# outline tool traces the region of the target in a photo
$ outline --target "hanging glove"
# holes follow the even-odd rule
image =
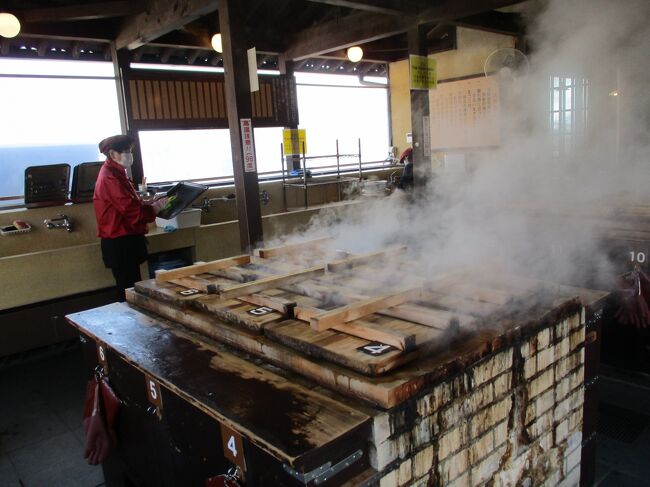
[[[86,394],[86,399],[83,424],[85,432],[85,445],[84,456],[90,465],[97,465],[103,462],[108,456],[111,445],[111,440],[105,426],[101,411],[101,397],[99,381],[95,379],[91,379],[87,385]]]

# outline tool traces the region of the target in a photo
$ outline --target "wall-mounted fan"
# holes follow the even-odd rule
[[[486,76],[497,76],[500,81],[508,82],[509,81],[516,81],[518,78],[525,77],[528,73],[530,66],[527,56],[519,50],[512,48],[501,48],[492,52],[486,59],[484,65],[484,72]]]

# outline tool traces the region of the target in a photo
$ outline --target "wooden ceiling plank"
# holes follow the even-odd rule
[[[126,16],[138,14],[144,10],[144,5],[140,2],[136,2],[129,0],[114,1],[91,3],[87,3],[58,7],[31,9],[22,11],[21,16],[25,23],[61,22],[78,21],[109,18]]]
[[[149,2],[149,7],[147,11],[136,16],[128,18],[123,25],[115,40],[117,49],[126,48],[132,50],[160,37],[165,34],[180,28],[202,16],[217,10],[218,6],[218,0],[157,0]]]
[[[311,57],[315,57],[339,49],[344,49],[351,46],[365,43],[402,33],[417,25],[435,22],[442,23],[519,3],[523,0],[442,0],[434,7],[430,7],[415,17],[407,16],[403,17],[391,16],[365,12],[355,13],[345,17],[304,29],[296,34],[291,44],[284,53],[287,59],[296,61]]]

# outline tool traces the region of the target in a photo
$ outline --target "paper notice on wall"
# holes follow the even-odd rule
[[[431,145],[430,122],[430,116],[422,116],[423,126],[423,151],[426,157],[430,156],[431,150]]]
[[[306,129],[283,129],[283,147],[284,155],[295,155],[303,153],[306,153]]]
[[[257,69],[257,63],[256,48],[254,47],[247,50],[248,60],[248,66],[250,89],[251,93],[254,92],[259,91],[259,83]]]
[[[500,145],[500,97],[499,86],[494,77],[481,76],[474,78],[444,83],[440,83],[436,90],[429,91],[431,148],[437,150],[461,149],[496,146]]]
[[[427,56],[409,55],[410,87],[411,90],[426,90],[435,89],[437,85],[437,69],[436,60],[427,57]]]
[[[251,119],[240,119],[241,133],[243,149],[243,154],[244,168],[245,172],[256,172],[256,163],[254,143],[252,121]]]

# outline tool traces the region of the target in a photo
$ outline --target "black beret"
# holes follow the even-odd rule
[[[108,152],[111,150],[115,150],[119,152],[131,149],[135,144],[135,139],[128,135],[116,135],[104,139],[98,144],[99,150],[101,153],[108,156]]]

